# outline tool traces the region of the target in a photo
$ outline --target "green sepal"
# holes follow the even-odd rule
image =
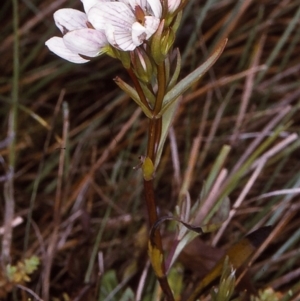
[[[104,53],[109,56],[115,59],[119,59],[119,55],[118,53],[119,51],[115,48],[111,46],[107,45],[106,47],[105,45],[105,49]]]
[[[163,33],[161,41],[161,52],[165,58],[169,52],[171,48],[172,47],[175,40],[175,35],[172,29],[171,28],[167,28]]]
[[[162,52],[161,48],[162,36],[164,28],[164,20],[162,20],[158,28],[155,33],[152,37],[151,46],[151,53],[152,57],[157,65],[159,65],[164,61],[165,57],[165,56]]]
[[[130,53],[128,52],[119,50],[113,47],[107,47],[107,49],[106,54],[112,57],[120,60],[123,66],[127,69],[131,68],[130,67],[131,62],[130,57]]]
[[[175,19],[172,20],[172,24],[173,23],[171,26],[172,29],[174,33],[176,33],[180,25],[182,17],[182,11],[180,11],[176,14]]]
[[[123,51],[119,51],[119,58],[123,65],[125,69],[129,69],[130,67],[131,61],[130,57],[130,53],[128,52]]]

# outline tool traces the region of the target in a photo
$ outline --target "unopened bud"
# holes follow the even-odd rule
[[[164,31],[162,36],[161,43],[161,51],[164,56],[166,56],[169,52],[169,51],[173,44],[175,39],[175,36],[173,30],[170,28],[168,28],[168,29]]]
[[[161,44],[165,21],[163,20],[162,20],[157,30],[153,36],[152,35],[151,48],[151,54],[156,64],[159,65],[165,60],[165,55],[161,48]]]
[[[138,78],[142,81],[146,83],[150,83],[153,76],[153,72],[154,72],[152,63],[147,54],[140,48],[136,48],[131,54],[131,61],[133,66],[133,70]]]

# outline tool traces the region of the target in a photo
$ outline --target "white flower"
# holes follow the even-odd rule
[[[108,50],[108,43],[112,46],[120,50],[127,51],[132,51],[155,33],[159,25],[162,12],[161,0],[81,0],[84,7],[85,13],[79,11],[74,9],[61,9],[54,13],[54,19],[57,26],[63,34],[63,38],[55,37],[48,40],[46,44],[51,51],[63,58],[74,63],[84,63],[89,61],[88,57],[94,57],[100,55]]]
[[[153,35],[159,26],[162,10],[161,4],[160,0],[121,0],[117,1],[103,0],[82,0],[90,22],[96,30],[104,30],[109,43],[114,47],[124,51],[132,51]]]
[[[77,10],[71,9],[60,9],[54,13],[54,19],[57,26],[63,34],[63,38],[55,37],[50,38],[45,44],[50,50],[59,56],[73,63],[85,63],[89,61],[89,58],[84,58],[81,56],[94,57],[106,52],[108,43],[105,33],[102,31],[96,30],[90,27],[86,14]]]

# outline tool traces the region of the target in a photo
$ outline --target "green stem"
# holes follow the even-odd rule
[[[166,91],[166,82],[165,65],[163,62],[162,64],[157,66],[157,74],[158,90],[154,108],[154,115],[157,115],[161,110],[163,101]]]

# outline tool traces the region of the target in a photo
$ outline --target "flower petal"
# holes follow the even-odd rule
[[[87,28],[85,29],[81,29],[70,32],[66,34],[63,38],[65,44],[68,49],[75,53],[90,57],[94,57],[100,55],[106,51],[106,47],[108,44],[107,38],[103,32],[92,29]]]
[[[83,4],[85,12],[86,12],[87,14],[91,7],[92,7],[98,3],[101,2],[110,2],[110,0],[81,0],[81,1]]]
[[[150,7],[152,11],[154,16],[158,18],[161,18],[162,14],[162,8],[161,1],[159,0],[148,0],[148,4]]]
[[[97,29],[101,30],[105,30],[108,25],[112,25],[114,27],[127,28],[128,31],[131,31],[131,26],[135,21],[135,17],[133,13],[129,7],[125,4],[121,2],[112,2],[102,3],[100,2],[91,8],[88,13],[88,18],[92,25]]]
[[[140,6],[144,11],[146,10],[147,0],[119,0],[119,2],[121,2],[131,7],[131,8],[134,12],[136,6]]]
[[[66,47],[62,38],[58,37],[53,37],[48,40],[47,40],[45,44],[49,49],[51,51],[62,58],[71,62],[80,64],[88,62],[90,60],[87,60],[78,55],[79,54],[74,53]]]
[[[173,13],[179,6],[181,2],[181,0],[168,0],[168,8],[169,12]]]
[[[133,42],[136,46],[136,47],[142,44],[144,40],[146,40],[148,35],[147,32],[146,28],[138,22],[135,22],[132,26],[132,38]]]
[[[54,13],[54,18],[56,25],[60,30],[63,34],[65,34],[70,31],[82,28],[87,28],[87,24],[86,23],[88,20],[86,14],[80,11],[73,9],[68,8],[64,9],[60,9]]]
[[[143,11],[144,11],[146,15],[148,14],[153,15],[160,18],[162,14],[162,6],[160,0],[118,0],[130,6],[134,12],[136,6],[140,6]]]
[[[122,30],[122,28],[116,28],[110,25],[109,24],[106,28],[105,32],[108,40],[111,45],[116,48],[125,51],[130,51],[134,50],[137,46],[133,41],[131,31],[126,30]]]
[[[160,19],[156,17],[148,16],[146,16],[145,19],[144,26],[146,29],[147,35],[147,39],[149,39],[156,31],[160,23]]]

